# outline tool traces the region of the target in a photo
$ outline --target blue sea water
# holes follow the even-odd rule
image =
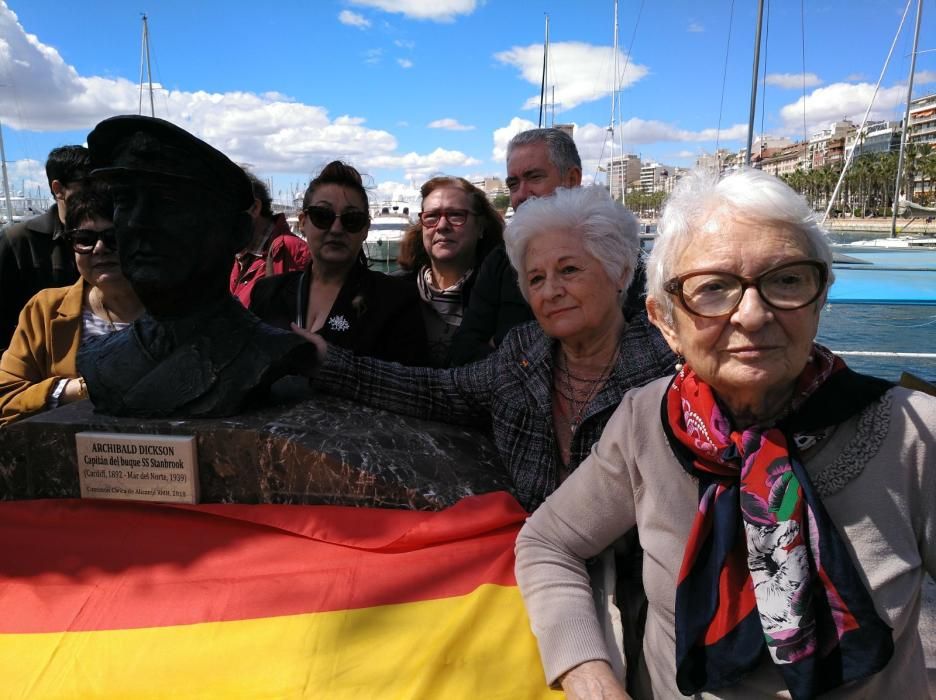
[[[936,305],[841,304],[831,303],[822,311],[817,341],[835,351],[869,351],[893,353],[928,353],[936,355]],[[936,359],[891,357],[867,357],[845,356],[845,361],[857,371],[895,381],[899,379],[902,371],[907,371],[936,384]]]
[[[829,303],[821,316],[818,340],[836,351],[868,351],[890,353],[923,353],[936,354],[936,250],[881,249],[853,246],[836,249],[861,260],[867,264],[843,265],[834,265],[836,279],[829,293]],[[891,355],[887,357],[867,357],[845,356],[846,360],[855,370],[893,380],[898,380],[903,370],[936,383],[936,358],[908,358]]]

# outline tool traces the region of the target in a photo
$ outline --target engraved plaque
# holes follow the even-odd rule
[[[80,432],[75,435],[78,461],[78,469],[81,498],[89,498],[184,503],[198,503],[198,477],[195,436],[177,436],[92,432]]]

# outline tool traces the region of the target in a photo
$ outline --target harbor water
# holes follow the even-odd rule
[[[835,351],[853,351],[895,353],[925,353],[936,354],[936,305],[907,305],[847,304],[829,303],[822,311],[817,341]],[[904,370],[936,384],[936,358],[908,358],[896,356],[880,357],[847,356],[843,359],[857,371],[897,382]]]
[[[891,353],[885,356],[844,356],[847,363],[858,371],[896,381],[904,370],[931,382],[936,382],[936,357],[901,357],[896,353],[904,353],[936,355],[936,249],[880,248],[847,244],[881,237],[881,233],[857,231],[833,238],[845,244],[834,246],[835,251],[861,261],[854,264],[834,264],[835,280],[829,294],[829,301],[821,316],[818,341],[836,351]]]

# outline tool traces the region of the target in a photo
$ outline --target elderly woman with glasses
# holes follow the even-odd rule
[[[264,278],[257,283],[251,297],[250,310],[267,323],[288,330],[292,324],[320,335],[329,342],[358,354],[411,365],[424,364],[427,358],[426,342],[416,291],[403,281],[370,269],[362,247],[369,228],[368,198],[360,172],[339,160],[328,164],[310,183],[305,193],[299,219],[300,228],[309,245],[311,260],[305,269]]]
[[[56,406],[87,398],[85,382],[77,373],[76,360],[79,347],[89,338],[122,330],[143,313],[143,307],[121,271],[112,221],[113,203],[109,193],[99,185],[90,185],[70,196],[68,203],[65,237],[73,248],[80,279],[70,287],[46,289],[35,295],[23,309],[9,347],[0,358],[0,426]]]
[[[429,180],[421,187],[422,209],[419,221],[407,230],[401,243],[398,264],[408,273],[403,277],[416,286],[422,303],[422,313],[428,343],[431,365],[438,367],[449,366],[448,355],[453,336],[460,324],[481,264],[488,252],[503,242],[503,221],[483,192],[463,178],[440,176]]]
[[[585,562],[636,524],[644,554],[643,579],[649,602],[641,666],[643,683],[631,689],[635,697],[813,698],[929,697],[918,624],[924,575],[936,571],[936,399],[851,371],[839,357],[814,341],[831,276],[831,252],[806,203],[783,182],[757,170],[743,170],[722,177],[700,172],[684,177],[666,205],[648,267],[648,312],[675,352],[684,358],[677,374],[627,394],[589,458],[527,522],[517,542],[517,574],[550,683],[561,684],[570,698],[627,698],[615,675],[586,584]]]
[[[639,248],[636,219],[599,187],[558,190],[553,196],[530,201],[521,208],[504,234],[510,261],[519,271],[520,288],[538,320],[513,329],[495,353],[477,363],[454,369],[412,368],[356,356],[303,329],[298,331],[318,346],[321,363],[314,376],[318,388],[377,407],[421,418],[493,428],[493,439],[513,483],[513,492],[523,506],[531,511],[582,462],[626,391],[672,371],[673,357],[662,337],[643,315],[626,322],[620,300],[633,274]]]

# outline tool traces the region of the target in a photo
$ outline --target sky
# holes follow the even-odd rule
[[[61,144],[83,143],[96,122],[113,115],[139,113],[140,99],[142,12],[148,15],[156,115],[184,127],[272,183],[274,199],[290,199],[327,162],[340,157],[366,174],[374,201],[407,196],[434,174],[505,177],[504,148],[512,134],[538,125],[545,17],[550,26],[549,95],[546,123],[573,123],[586,181],[603,180],[599,167],[611,157],[612,92],[616,95],[614,152],[638,153],[643,160],[688,167],[717,146],[737,150],[746,144],[757,6],[755,0],[624,0],[619,3],[617,78],[614,69],[614,3],[609,0],[289,0],[268,3],[207,0],[91,0],[53,4],[28,0],[0,0],[0,118],[12,189],[49,196],[43,168],[48,150]],[[800,139],[844,117],[861,122],[908,4],[906,0],[803,0],[799,3],[766,2],[754,132]],[[900,120],[904,112],[916,5],[913,1],[872,109],[872,118]],[[924,0],[913,97],[936,93],[936,0]],[[149,114],[149,93],[144,94],[144,113]]]

